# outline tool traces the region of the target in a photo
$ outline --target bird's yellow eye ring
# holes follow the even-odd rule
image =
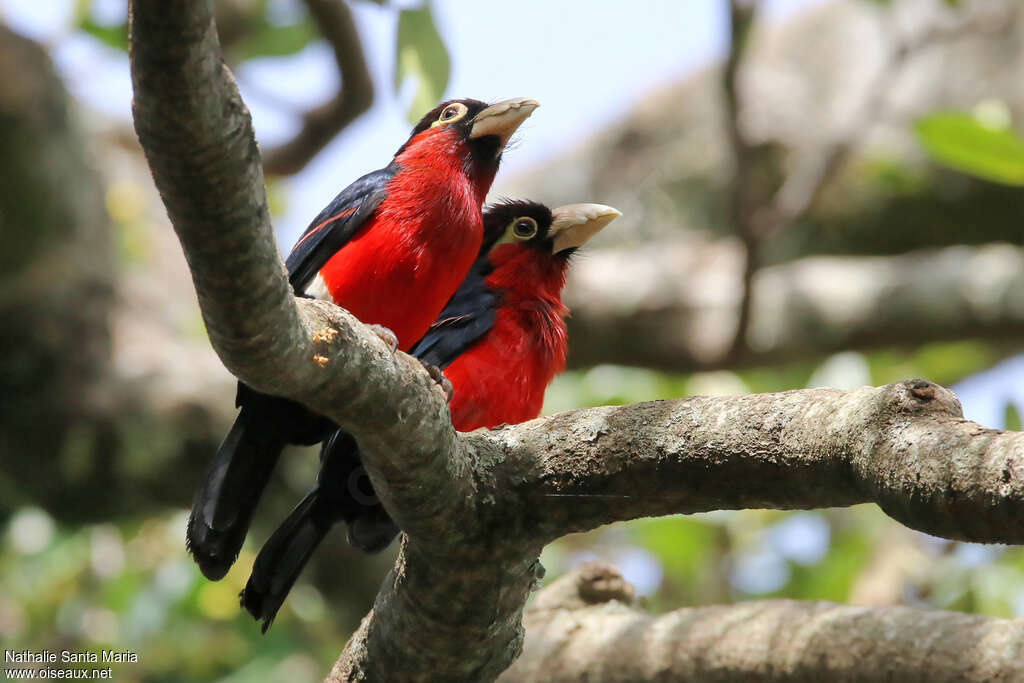
[[[432,125],[432,127],[453,123],[458,121],[465,117],[468,112],[468,107],[462,103],[456,102],[448,105],[443,109],[439,117]]]
[[[525,241],[533,238],[538,232],[538,226],[536,221],[530,217],[519,217],[512,222],[511,229],[512,235],[518,240]]]

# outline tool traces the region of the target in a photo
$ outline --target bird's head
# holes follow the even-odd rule
[[[541,292],[557,297],[561,291],[570,258],[581,246],[622,213],[609,206],[597,204],[574,204],[551,209],[539,203],[519,200],[502,202],[488,207],[484,213],[484,238],[481,254],[486,253],[491,273],[487,280],[499,288]]]
[[[474,99],[449,100],[440,104],[421,118],[412,131],[408,140],[396,153],[396,161],[420,153],[458,155],[467,176],[482,180],[489,187],[500,162],[502,153],[511,136],[539,105],[537,101],[526,98],[514,98],[489,105]]]
[[[609,206],[597,204],[573,204],[551,209],[537,202],[514,200],[499,203],[488,207],[484,214],[484,242],[482,250],[502,249],[507,246],[517,250],[530,249],[559,261],[566,261],[580,247],[622,213]]]

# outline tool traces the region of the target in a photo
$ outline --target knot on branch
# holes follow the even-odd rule
[[[913,414],[930,413],[948,415],[954,417],[963,417],[962,406],[954,393],[948,389],[936,384],[920,378],[913,378],[891,385],[887,387],[887,403],[896,413]]]
[[[600,562],[587,562],[577,567],[539,592],[531,610],[578,609],[593,605],[615,601],[631,606],[635,600],[635,588],[625,580],[616,568]]]
[[[588,604],[596,604],[614,600],[628,604],[632,604],[635,598],[635,588],[627,582],[615,568],[598,562],[591,562],[581,565],[576,576],[579,596]]]

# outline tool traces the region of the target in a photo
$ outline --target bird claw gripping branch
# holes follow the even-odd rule
[[[392,330],[382,325],[372,324],[368,326],[372,332],[388,346],[390,352],[394,354],[398,347],[398,338]]]
[[[432,380],[442,388],[446,395],[446,402],[450,403],[452,398],[454,389],[451,381],[447,378],[442,370],[438,366],[420,361]]]

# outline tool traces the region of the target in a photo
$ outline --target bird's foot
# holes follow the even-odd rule
[[[450,403],[453,393],[453,387],[451,383],[438,366],[422,362],[421,363],[428,374],[443,390],[446,395],[446,400]]]
[[[384,326],[375,324],[368,325],[368,326],[372,332],[388,346],[391,353],[394,354],[398,346],[398,342],[397,337],[392,330]]]

